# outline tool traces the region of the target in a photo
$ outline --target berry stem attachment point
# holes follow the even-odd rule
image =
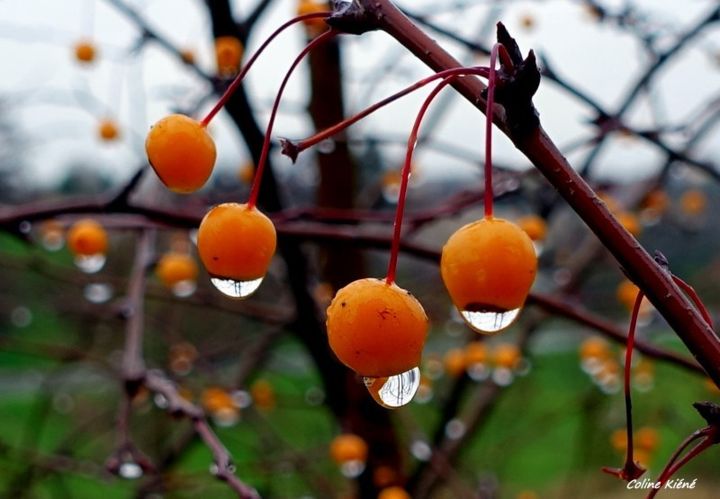
[[[286,22],[279,27],[267,38],[242,67],[241,71],[237,74],[213,108],[209,112],[199,123],[203,126],[207,126],[214,117],[227,102],[241,84],[244,78],[257,59],[272,41],[287,28],[293,25],[306,20],[320,18],[325,18],[333,13],[332,12],[317,12],[298,16]]]
[[[335,37],[339,32],[331,28],[315,38],[307,44],[292,63],[281,84],[274,102],[265,135],[261,154],[254,177],[247,205],[249,209],[253,208],[256,204],[259,193],[261,181],[269,153],[270,148],[272,131],[279,106],[286,85],[295,69],[309,52],[326,41]]]
[[[493,115],[496,70],[495,68],[499,50],[503,46],[497,42],[491,49],[487,91],[486,108],[485,158],[485,167],[484,172],[485,180],[484,203],[484,213],[486,218],[491,218],[493,214],[493,196],[492,173],[492,137]]]
[[[394,224],[394,229],[391,247],[391,252],[386,281],[389,286],[395,282],[398,255],[399,251],[403,216],[406,200],[407,188],[411,172],[412,158],[415,147],[417,143],[417,137],[422,120],[429,106],[441,90],[455,79],[458,75],[452,75],[443,79],[429,94],[419,110],[408,140],[405,160],[401,175],[401,181]]]

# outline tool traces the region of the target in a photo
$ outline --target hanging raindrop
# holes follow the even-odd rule
[[[85,286],[83,294],[86,299],[92,303],[98,304],[107,302],[113,295],[113,290],[110,285],[103,283],[92,283]]]
[[[365,384],[369,392],[375,401],[383,407],[392,409],[404,406],[412,400],[417,391],[420,384],[420,371],[417,366],[405,372],[394,376],[379,378],[364,378]]]
[[[86,273],[95,273],[102,269],[106,261],[106,256],[102,253],[96,253],[98,254],[86,255],[77,255],[75,258],[75,265],[82,271]]]
[[[520,308],[504,311],[490,310],[486,309],[473,310],[467,309],[459,311],[463,318],[470,327],[475,331],[484,334],[492,334],[502,330],[510,325],[518,316],[521,309]]]
[[[365,467],[365,462],[358,460],[348,460],[350,461],[343,462],[340,466],[340,470],[343,475],[348,478],[355,478],[359,476],[364,471]]]
[[[195,291],[197,287],[196,281],[192,280],[182,280],[173,285],[171,289],[173,294],[177,297],[183,298],[191,296]]]
[[[143,471],[140,465],[132,461],[128,461],[121,463],[118,469],[118,475],[123,478],[128,479],[138,479],[143,475]]]
[[[227,296],[234,298],[246,298],[255,292],[259,287],[265,277],[247,281],[239,281],[231,279],[216,277],[211,277],[211,282],[218,290]]]

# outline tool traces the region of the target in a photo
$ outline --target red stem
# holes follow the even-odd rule
[[[711,328],[714,328],[713,322],[711,316],[709,312],[700,298],[697,294],[693,287],[688,284],[683,280],[673,274],[672,276],[673,280],[693,302],[707,323]]]
[[[495,67],[499,49],[503,45],[496,43],[492,48],[490,55],[490,60],[487,91],[486,112],[485,151],[485,166],[484,170],[485,176],[484,209],[485,217],[490,218],[493,214],[493,197],[492,174],[492,134],[495,81],[496,72]]]
[[[658,479],[659,487],[650,491],[646,499],[653,499],[657,493],[661,490],[666,482],[678,471],[686,464],[705,450],[714,444],[714,432],[712,426],[695,433],[683,443],[679,449],[675,452]],[[674,460],[678,457],[683,448],[687,447],[692,442],[702,436],[706,437],[689,451],[683,458],[672,464]]]
[[[405,162],[403,166],[401,182],[396,211],[390,258],[386,280],[387,285],[391,284],[395,281],[397,261],[400,245],[400,240],[403,216],[406,199],[407,187],[411,171],[412,157],[417,141],[418,132],[423,118],[429,106],[440,91],[457,77],[456,74],[443,79],[429,94],[423,103],[418,113],[416,118],[408,140]]]
[[[487,77],[489,72],[487,68],[481,67],[459,67],[440,71],[417,82],[388,97],[379,101],[360,112],[320,132],[297,143],[295,151],[299,153],[338,133],[383,107],[397,100],[402,97],[411,93],[436,80],[454,76],[473,75]]]
[[[273,105],[265,135],[261,154],[251,189],[247,205],[249,209],[255,206],[259,193],[262,178],[270,148],[271,138],[272,131],[279,106],[286,85],[295,69],[308,53],[314,49],[315,47],[336,36],[339,33],[333,29],[329,29],[308,43],[299,54],[293,62],[285,76],[280,86]]]
[[[632,410],[631,393],[631,388],[630,384],[631,378],[631,367],[636,327],[640,309],[645,295],[642,291],[638,291],[633,308],[627,339],[625,356],[624,375],[624,393],[626,409],[627,439],[627,450],[626,461],[624,467],[625,470],[630,470],[635,468],[634,458]]]
[[[207,126],[217,113],[218,113],[241,84],[245,76],[256,60],[272,41],[282,32],[287,28],[299,22],[311,19],[328,17],[333,12],[316,12],[299,16],[292,19],[283,24],[270,35],[253,54],[239,72],[215,105],[204,118],[199,122],[203,126]]]

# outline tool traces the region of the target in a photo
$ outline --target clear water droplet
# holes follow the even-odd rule
[[[581,361],[581,369],[586,373],[590,375],[596,375],[603,370],[603,365],[601,361],[597,358],[592,357],[590,358],[586,358]]]
[[[432,456],[432,449],[428,443],[422,440],[414,440],[410,447],[410,451],[413,456],[420,461],[429,461]]]
[[[191,229],[188,234],[189,238],[193,243],[193,244],[197,245],[198,229]]]
[[[651,391],[654,387],[654,376],[650,374],[644,373],[639,373],[634,376],[633,381],[633,387],[641,393],[645,393]]]
[[[537,241],[533,241],[533,245],[535,250],[536,256],[540,257],[542,253],[544,248],[544,243],[542,242]]]
[[[448,438],[453,440],[457,440],[461,438],[465,435],[466,431],[466,427],[465,423],[458,419],[452,419],[445,425],[445,433]]]
[[[495,369],[492,374],[492,378],[495,383],[500,386],[509,386],[514,381],[515,377],[513,371],[509,369],[504,367],[500,367]]]
[[[355,460],[352,460],[344,462],[340,465],[340,470],[343,475],[348,478],[355,478],[359,476],[363,472],[365,468],[365,464],[363,461]]]
[[[167,399],[164,395],[158,393],[154,397],[154,402],[157,407],[161,409],[167,409],[169,405],[169,401]]]
[[[315,406],[319,406],[324,402],[325,398],[325,392],[321,388],[317,387],[311,387],[306,390],[305,395],[305,400],[308,405]]]
[[[106,256],[101,253],[91,255],[77,255],[74,260],[77,267],[82,271],[86,273],[95,273],[102,269],[106,261]]]
[[[23,234],[28,234],[30,233],[32,229],[32,225],[29,221],[25,220],[20,222],[18,226],[18,230]]]
[[[178,282],[172,286],[172,293],[177,297],[183,298],[191,296],[195,291],[197,287],[196,281],[192,280],[184,280]]]
[[[430,402],[433,398],[434,393],[432,387],[426,384],[421,384],[418,389],[414,401],[420,404],[425,404]]]
[[[464,310],[460,312],[468,325],[475,331],[484,334],[491,334],[502,330],[509,326],[518,316],[521,309],[517,309],[501,312],[480,310],[476,311]]]
[[[64,236],[62,232],[53,230],[52,231],[48,231],[42,235],[41,239],[41,243],[46,250],[54,252],[60,250],[64,245]]]
[[[259,287],[263,281],[264,277],[248,281],[239,281],[231,279],[212,277],[211,282],[218,290],[227,296],[235,298],[246,298],[255,292]]]
[[[483,381],[489,377],[490,371],[486,365],[482,363],[474,363],[467,367],[467,373],[470,378],[474,381]]]
[[[134,462],[130,461],[126,461],[121,464],[118,469],[118,473],[122,478],[129,479],[138,479],[143,475],[143,471],[140,465]]]
[[[107,302],[113,295],[113,290],[110,285],[102,283],[92,283],[85,286],[83,294],[86,299],[92,303],[98,304]]]
[[[14,326],[20,328],[24,328],[28,326],[32,323],[33,318],[30,309],[24,306],[18,306],[13,309],[10,316],[11,321]]]
[[[238,423],[240,419],[240,412],[234,407],[222,407],[212,412],[212,419],[215,424],[220,427],[231,427]]]
[[[396,204],[398,200],[400,189],[400,183],[393,182],[382,186],[382,191],[383,199],[389,204]]]
[[[219,468],[217,464],[213,462],[213,463],[210,464],[209,469],[210,474],[214,475],[215,477],[219,472]]]
[[[232,404],[236,407],[240,409],[248,408],[252,403],[252,397],[247,391],[243,390],[236,390],[231,393]]]
[[[386,408],[396,408],[401,407],[409,403],[413,398],[420,384],[420,371],[418,366],[403,373],[385,378],[364,378],[365,385],[373,398],[378,404]]]

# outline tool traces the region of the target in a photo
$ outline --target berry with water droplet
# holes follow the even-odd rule
[[[182,291],[192,288],[194,291],[194,285],[197,278],[198,268],[194,259],[190,255],[183,253],[171,252],[163,255],[158,262],[156,268],[155,272],[158,278],[164,286],[172,290],[175,294],[183,295]]]
[[[213,284],[226,294],[241,298],[247,297],[258,288],[267,271],[276,248],[276,232],[273,224],[268,217],[254,207],[250,207],[246,204],[224,203],[213,207],[204,217],[199,227],[197,241],[199,255],[206,269],[213,279]]]
[[[215,45],[216,59],[218,74],[224,77],[231,77],[238,73],[240,66],[244,50],[243,44],[237,37],[231,36],[220,36],[215,39]]]
[[[327,310],[327,330],[330,347],[341,362],[362,376],[381,378],[404,373],[419,365],[428,327],[428,319],[419,301],[408,292],[394,284],[389,284],[383,280],[367,278],[354,281],[338,291]]]
[[[187,116],[179,114],[172,114],[160,120],[152,127],[146,138],[145,146],[149,162],[162,182],[172,191],[180,193],[189,193],[200,189],[205,183],[212,172],[216,157],[216,150],[214,142],[203,124]]]
[[[358,461],[362,463],[366,461],[368,453],[368,447],[366,443],[360,436],[350,433],[346,433],[336,436],[330,443],[329,451],[331,459],[338,464],[341,465],[349,461]]]
[[[86,40],[82,40],[75,44],[74,49],[74,55],[77,61],[84,63],[90,63],[94,61],[96,57],[96,50],[95,45],[91,42]]]
[[[107,233],[100,223],[91,219],[81,219],[76,222],[70,227],[67,237],[67,244],[70,251],[77,256],[87,256],[102,255],[106,253],[108,241]]]
[[[508,327],[517,316],[534,281],[537,270],[537,257],[531,240],[525,232],[516,225],[504,219],[487,217],[458,229],[450,238],[443,248],[441,260],[441,275],[453,302],[470,327],[479,333],[493,333]]]

